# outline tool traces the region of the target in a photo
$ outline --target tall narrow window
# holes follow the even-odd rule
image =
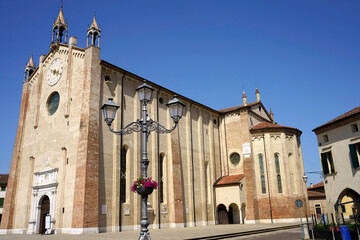
[[[164,198],[163,195],[164,197],[163,182],[164,174],[163,170],[164,158],[164,153],[161,153],[159,157],[159,202],[162,203],[164,202]]]
[[[124,145],[121,150],[121,159],[120,168],[121,166],[120,173],[120,202],[122,203],[126,202],[126,157],[127,149]]]
[[[359,165],[360,153],[360,143],[356,143],[354,144],[349,144],[350,153],[352,165],[353,168],[355,169],[359,168],[360,164]]]
[[[321,160],[323,171],[324,174],[335,173],[334,165],[332,157],[331,151],[327,152],[321,153]]]
[[[265,194],[266,192],[265,176],[264,165],[263,160],[263,156],[261,155],[260,154],[259,159],[260,172],[261,178],[261,185],[262,193]]]
[[[278,192],[281,193],[282,193],[282,185],[281,180],[280,169],[279,156],[280,155],[276,154],[273,156],[275,157],[275,161],[276,171],[277,176]]]

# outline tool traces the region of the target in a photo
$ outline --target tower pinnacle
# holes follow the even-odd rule
[[[97,23],[95,13],[94,16],[91,26],[88,28],[87,33],[87,48],[89,45],[89,38],[90,40],[90,46],[95,46],[99,47],[100,45],[100,40],[101,32],[100,28]]]
[[[56,19],[53,24],[52,37],[52,43],[54,43],[54,39],[56,43],[67,43],[67,29],[68,25],[65,21],[64,18],[62,1],[60,11]],[[63,38],[64,36],[64,40]]]
[[[24,76],[24,82],[28,81],[28,80],[34,71],[35,69],[35,67],[33,59],[33,55],[31,55],[31,56],[26,66],[25,65]]]

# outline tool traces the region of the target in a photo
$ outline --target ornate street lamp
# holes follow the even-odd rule
[[[145,82],[136,89],[140,101],[142,105],[142,118],[135,121],[129,124],[119,131],[112,130],[111,125],[116,115],[116,111],[118,110],[119,106],[109,98],[109,101],[100,108],[103,110],[104,119],[108,126],[111,132],[120,135],[130,134],[134,132],[142,132],[142,138],[141,160],[140,159],[142,174],[143,179],[147,179],[147,170],[149,163],[147,155],[147,142],[150,132],[155,131],[161,133],[170,133],[175,129],[182,115],[185,104],[178,100],[176,94],[173,99],[169,101],[167,105],[169,109],[170,115],[175,124],[171,129],[168,129],[159,123],[149,118],[147,112],[147,105],[151,100],[152,93],[154,89],[144,81]],[[150,223],[147,216],[147,203],[148,195],[144,193],[142,195],[142,217],[140,222],[141,230],[139,240],[147,239],[151,240],[148,228]]]

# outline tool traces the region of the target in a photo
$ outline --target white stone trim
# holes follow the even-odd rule
[[[216,222],[214,221],[208,221],[207,223],[208,227],[210,225],[216,225]]]
[[[208,225],[207,221],[199,221],[197,222],[196,223],[196,227],[201,226],[207,226]]]
[[[0,229],[0,235],[10,234],[12,231],[12,229]]]
[[[170,223],[170,228],[184,228],[184,223]]]
[[[164,228],[170,228],[170,224],[168,223],[161,223],[161,226],[159,227]]]
[[[51,227],[50,232],[54,232],[54,224],[56,220],[55,217],[55,209],[57,189],[58,184],[57,179],[58,168],[54,168],[52,169],[48,166],[42,171],[34,173],[34,180],[32,188],[33,188],[32,193],[32,198],[30,216],[27,232],[29,234],[39,233],[40,229],[39,230],[40,220],[40,215],[41,209],[40,202],[44,196],[48,197],[50,201],[50,206],[49,213],[51,216]]]
[[[121,226],[121,230],[123,231],[136,230],[137,230],[137,226],[136,228],[137,225],[124,225],[126,226]]]
[[[69,233],[73,235],[90,234],[100,233],[99,232],[99,228],[95,227],[93,228],[75,228],[61,229],[63,230],[62,233]]]
[[[120,231],[120,227],[118,226],[108,226],[104,227],[99,227],[99,233],[108,232],[118,232]]]
[[[26,233],[26,229],[12,229],[12,234],[25,234]]]

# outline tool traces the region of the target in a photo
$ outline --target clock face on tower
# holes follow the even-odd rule
[[[63,68],[63,63],[61,59],[59,58],[57,58],[53,60],[50,65],[47,72],[47,80],[49,85],[52,86],[56,84],[59,80],[62,74]]]

